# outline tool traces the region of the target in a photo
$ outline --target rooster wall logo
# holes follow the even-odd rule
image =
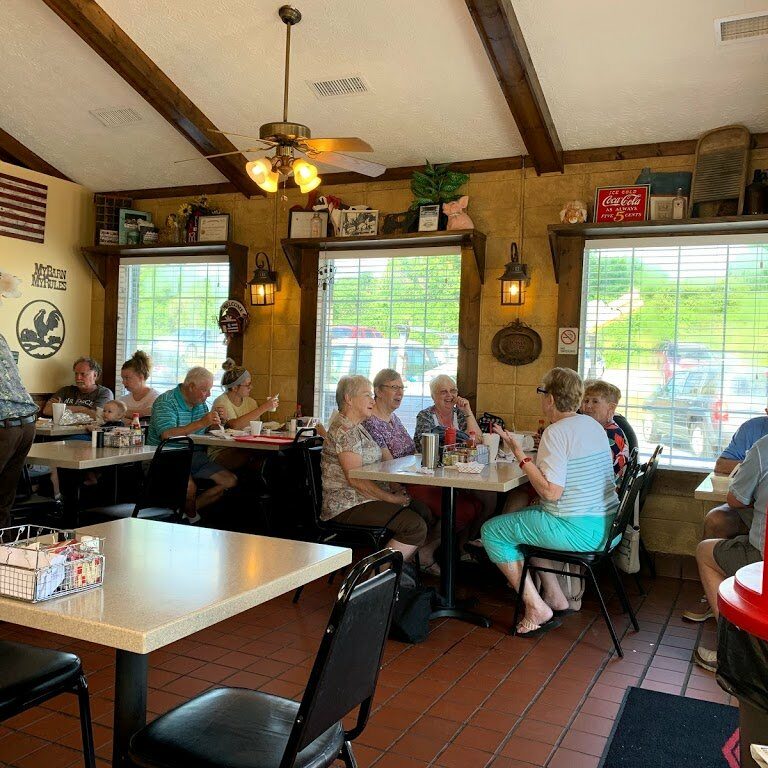
[[[59,309],[48,301],[39,300],[28,303],[21,311],[17,320],[16,330],[18,342],[23,350],[29,355],[38,359],[44,359],[53,356],[62,346],[65,335],[65,325],[63,317]]]

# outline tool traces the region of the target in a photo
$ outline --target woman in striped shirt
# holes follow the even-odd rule
[[[513,588],[519,591],[523,560],[519,544],[529,544],[551,549],[581,552],[596,551],[602,548],[618,505],[610,448],[605,430],[594,418],[576,413],[583,398],[583,382],[574,370],[554,367],[545,377],[537,392],[541,395],[542,413],[551,422],[542,435],[535,464],[509,433],[497,428],[507,450],[513,452],[527,478],[539,496],[538,504],[488,520],[482,528],[482,540],[490,559],[497,564]],[[540,572],[542,591],[540,596],[529,578],[522,590],[526,614],[516,629],[516,635],[537,636],[561,624],[557,617],[568,612],[568,603],[554,574]]]

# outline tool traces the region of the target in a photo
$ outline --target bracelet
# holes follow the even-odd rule
[[[519,465],[520,469],[523,469],[525,464],[532,461],[532,459],[531,458],[526,456],[519,463]]]

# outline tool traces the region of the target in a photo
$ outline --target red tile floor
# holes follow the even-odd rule
[[[594,768],[598,763],[627,685],[731,704],[711,675],[690,663],[692,649],[701,641],[713,648],[715,624],[711,621],[702,627],[682,623],[679,612],[697,604],[702,588],[696,583],[662,578],[644,581],[649,594],[641,598],[631,580],[626,583],[640,622],[640,633],[627,632],[628,621],[622,615],[614,598],[610,606],[623,641],[624,660],[612,654],[609,635],[593,601],[587,599],[581,613],[566,618],[562,627],[534,641],[508,636],[512,613],[509,594],[499,585],[480,589],[480,609],[495,620],[490,630],[450,620],[433,623],[428,641],[414,647],[389,641],[371,720],[353,747],[361,768],[424,768],[431,765],[447,768],[532,768]],[[151,654],[148,705],[152,717],[217,684],[250,687],[289,697],[300,697],[337,589],[322,580],[309,586],[295,607],[289,594]],[[73,697],[60,697],[0,724],[0,765],[18,768],[59,768],[81,764],[79,726]],[[99,768],[110,765],[114,653],[99,646],[0,623],[0,636],[78,652],[88,674]]]

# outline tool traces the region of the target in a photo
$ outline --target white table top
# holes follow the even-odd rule
[[[88,430],[85,425],[55,425],[50,421],[36,421],[36,432],[43,436],[52,437],[58,437],[74,435],[87,434]]]
[[[137,653],[148,653],[295,589],[351,563],[351,549],[130,518],[80,528],[81,532],[104,537],[105,568],[104,583],[101,587],[35,604],[0,597],[0,620]]]
[[[722,503],[726,502],[729,482],[729,477],[726,475],[717,475],[713,484],[714,472],[710,472],[695,490],[694,494],[694,498],[700,500],[713,501]]]
[[[85,441],[58,441],[34,443],[31,447],[27,457],[28,463],[36,464],[67,469],[84,470],[142,461],[150,461],[157,447],[149,446],[122,448],[98,448]]]
[[[433,475],[422,474],[414,470],[420,463],[420,456],[416,455],[368,465],[350,471],[350,476],[355,478],[421,485],[505,492],[529,481],[517,463],[497,463],[486,465],[480,474],[461,473],[454,469],[438,468]]]
[[[273,443],[240,441],[223,439],[209,434],[201,435],[194,434],[189,436],[195,444],[225,448],[233,448],[264,451],[278,451],[283,450],[291,445],[291,442],[281,441]],[[279,435],[262,435],[266,438],[273,437],[290,437],[282,433]]]

